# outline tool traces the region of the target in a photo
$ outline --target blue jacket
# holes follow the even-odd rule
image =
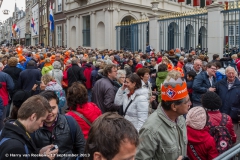
[[[201,102],[201,98],[202,94],[206,93],[210,87],[211,87],[215,87],[214,86],[216,82],[216,78],[214,76],[213,79],[212,86],[211,85],[210,81],[209,80],[209,76],[208,76],[206,71],[203,71],[197,75],[194,80],[193,85],[193,91],[192,98],[194,102]]]
[[[235,77],[235,81],[232,87],[228,90],[228,87],[227,78],[225,78],[216,83],[216,92],[220,97],[222,100],[222,105],[220,109],[221,112],[230,115],[233,121],[237,121],[237,114],[238,110],[240,113],[240,82],[237,77],[236,79]]]

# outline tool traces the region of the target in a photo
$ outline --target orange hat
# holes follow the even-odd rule
[[[55,55],[53,55],[50,57],[50,58],[52,64],[55,60]]]
[[[168,63],[167,68],[168,66],[168,71],[170,71],[174,68],[173,67],[171,63]]]
[[[173,85],[163,84],[161,90],[162,100],[166,101],[170,101],[179,100],[184,98],[188,95],[187,86],[186,82],[181,83],[183,84],[176,84],[176,86],[174,87],[171,86]]]
[[[70,54],[67,50],[67,52],[65,52],[65,54],[68,58],[70,55]]]
[[[179,48],[176,48],[176,51],[174,52],[179,53],[181,52]]]
[[[19,56],[19,62],[26,61],[26,58],[24,56],[20,55]]]
[[[87,58],[88,58],[88,54],[84,54],[84,57]]]

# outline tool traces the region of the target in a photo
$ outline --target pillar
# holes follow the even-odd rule
[[[91,48],[96,48],[96,39],[97,41],[96,34],[96,23],[95,25],[96,21],[96,12],[94,11],[92,11],[90,17],[90,38],[91,36],[90,40],[90,44]]]
[[[75,18],[76,23],[75,21],[76,25],[76,44],[75,42],[76,46],[73,47],[77,48],[79,45],[80,47],[80,28],[79,19],[80,15],[76,15]]]
[[[214,3],[208,6],[207,5],[208,15],[208,29],[207,27],[208,38],[207,42],[208,48],[208,55],[211,61],[212,59],[212,55],[215,54],[219,54],[220,57],[223,57],[223,49],[224,35],[223,18],[223,14],[221,14],[221,12],[224,8],[224,6],[223,5],[218,3],[219,2],[214,2]]]
[[[70,17],[66,17],[67,21],[67,48],[71,47],[69,41],[70,43]]]
[[[148,16],[149,20],[149,42],[150,46],[152,46],[158,53],[159,49],[159,36],[160,38],[159,33],[159,28],[158,19],[158,15],[150,15],[152,16]],[[146,46],[143,51],[144,53],[146,48]]]

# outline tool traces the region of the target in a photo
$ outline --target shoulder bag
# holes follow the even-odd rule
[[[92,125],[90,121],[84,116],[82,116],[84,115],[80,113],[72,110],[72,112],[76,114],[82,119],[91,127]]]

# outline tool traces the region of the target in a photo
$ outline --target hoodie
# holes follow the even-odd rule
[[[187,135],[188,139],[187,152],[188,157],[192,160],[198,160],[198,158],[197,157],[198,156],[199,158],[200,156],[201,160],[211,160],[218,156],[219,154],[216,148],[216,146],[214,138],[209,134],[207,126],[201,130],[198,130],[194,129],[189,126],[187,126]],[[197,154],[197,156],[194,153],[194,150],[195,150]],[[191,148],[190,145],[192,145],[194,149]]]
[[[53,68],[52,64],[51,66],[45,66],[43,67],[41,72],[43,76],[44,75],[48,73],[49,72],[53,69]]]
[[[225,70],[224,68],[221,68],[217,70],[216,73],[216,81],[220,81],[222,79],[226,77]]]

